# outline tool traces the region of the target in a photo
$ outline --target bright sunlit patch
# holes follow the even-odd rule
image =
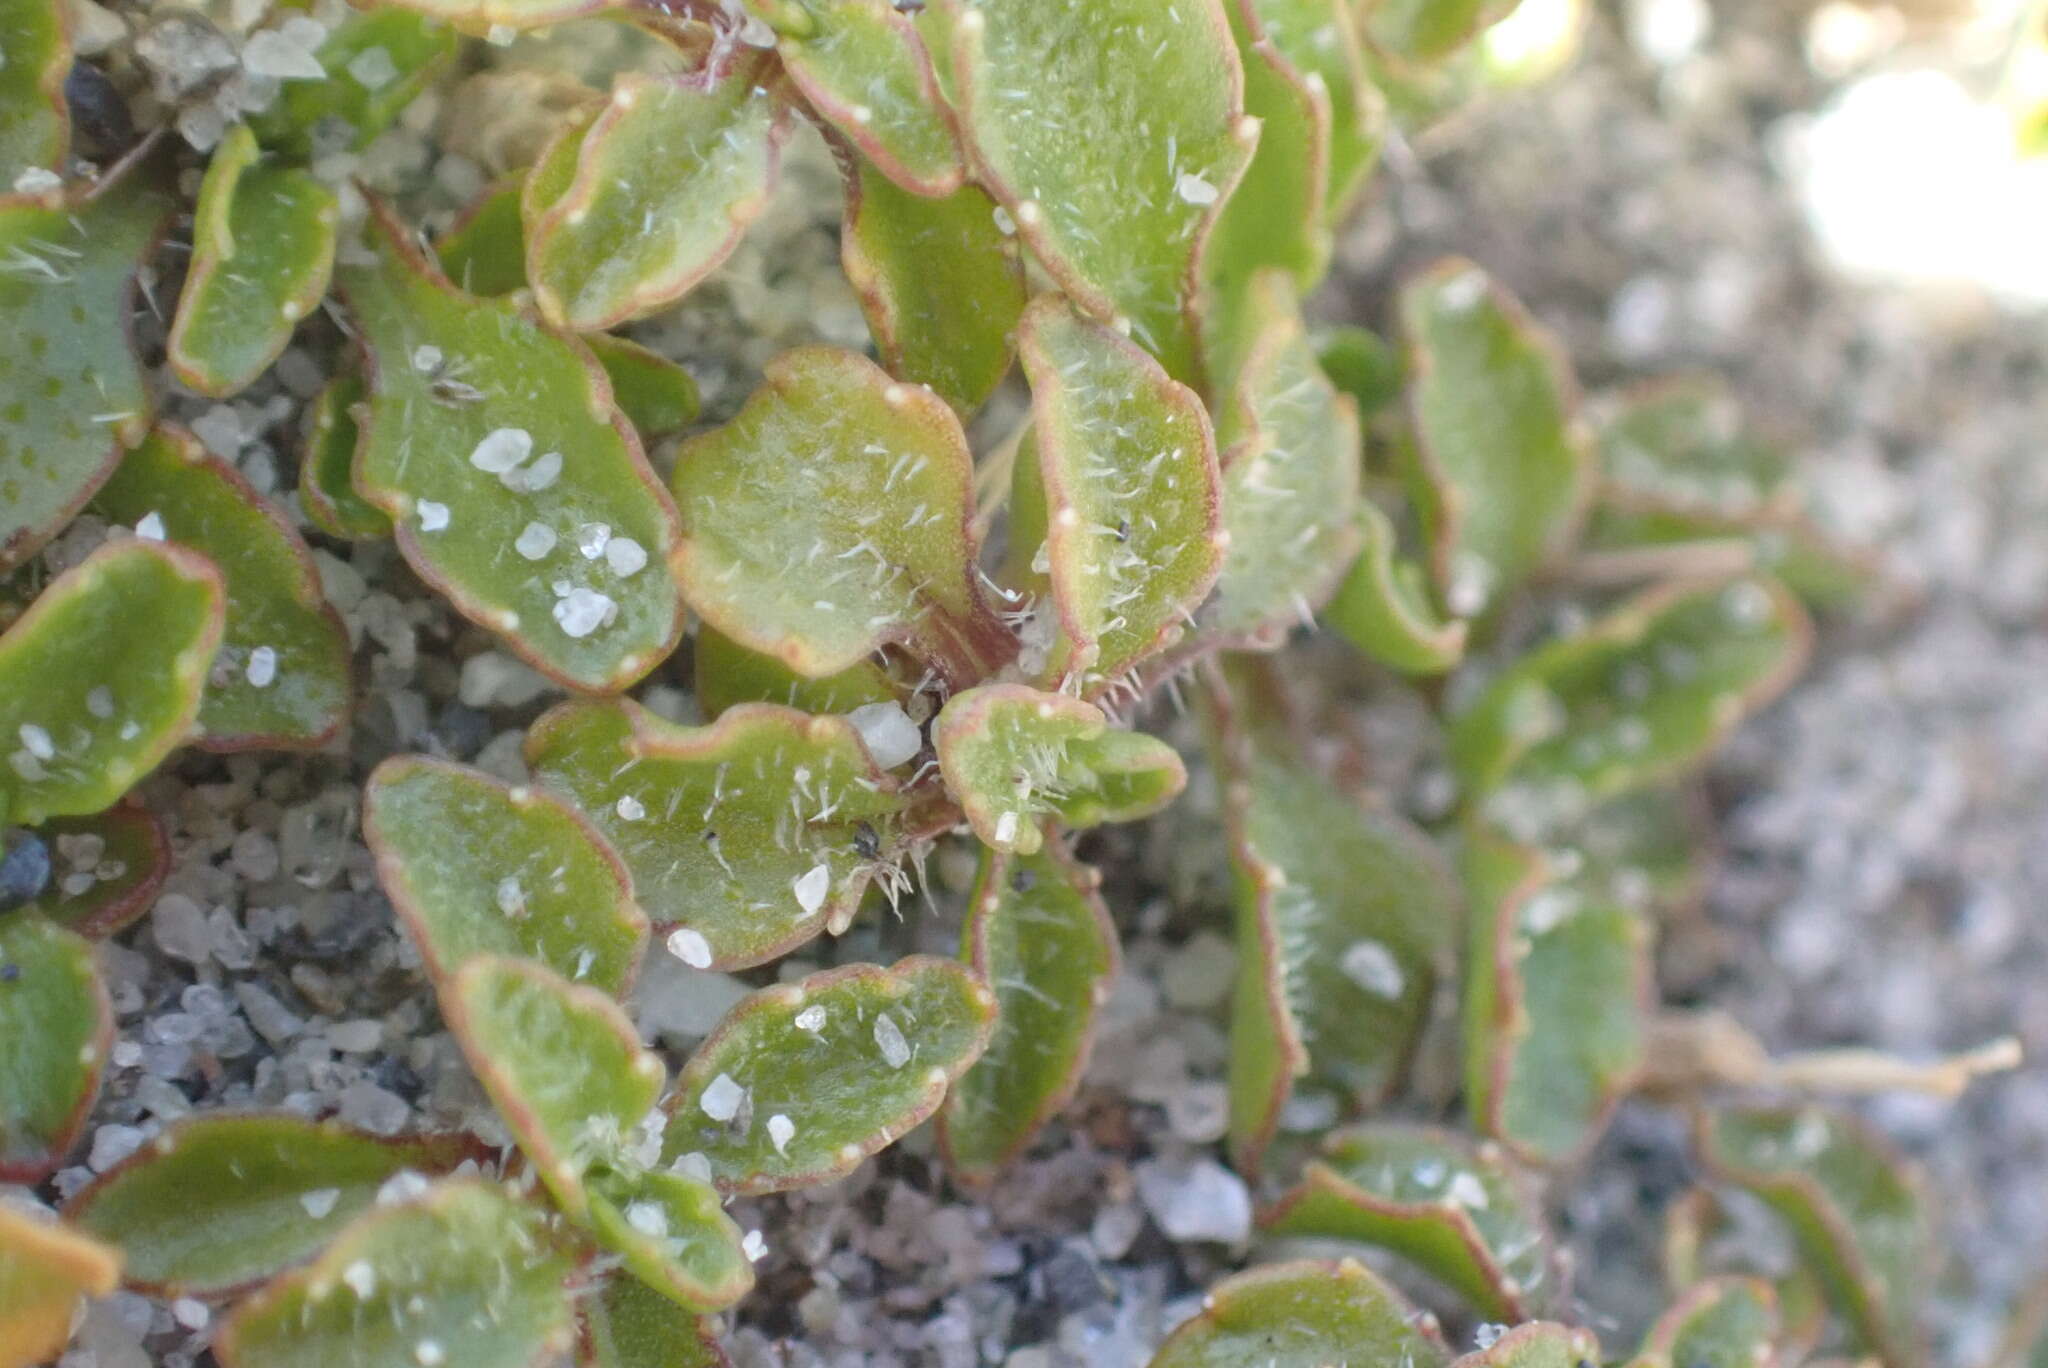
[[[1874,75],[1853,84],[1786,142],[1792,171],[1806,214],[1825,252],[1843,271],[1870,279],[1911,284],[1975,284],[2009,305],[2048,306],[2048,253],[2042,250],[2043,225],[2048,223],[2048,159],[2024,157],[2009,108],[1976,99],[1946,73],[1923,70]]]

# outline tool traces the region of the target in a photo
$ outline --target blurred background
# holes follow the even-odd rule
[[[1744,730],[1712,777],[1723,842],[1706,901],[1694,923],[1666,931],[1660,968],[1668,1000],[1725,1006],[1775,1048],[1864,1043],[1916,1057],[2015,1033],[2036,1061],[2048,1052],[2048,364],[2048,9],[2036,0],[1913,0],[1908,4],[1529,0],[1487,39],[1495,94],[1393,151],[1372,202],[1340,249],[1342,278],[1328,313],[1381,322],[1390,285],[1429,257],[1451,250],[1480,261],[1561,335],[1589,392],[1658,374],[1707,371],[1728,379],[1751,419],[1794,449],[1819,521],[1876,558],[1880,585],[1857,610],[1826,620],[1814,666],[1796,690]],[[2032,1062],[1949,1103],[1901,1094],[1873,1103],[1874,1116],[1928,1168],[1953,1254],[1933,1299],[1947,1362],[1978,1363],[1995,1348],[2007,1299],[2048,1263],[2048,1074]],[[1648,1291],[1656,1234],[1627,1219],[1682,1145],[1670,1117],[1631,1107],[1611,1133],[1606,1178],[1573,1209],[1583,1255],[1616,1274],[1585,1291],[1625,1321]]]

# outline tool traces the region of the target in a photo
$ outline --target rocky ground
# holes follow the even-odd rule
[[[1726,844],[1700,918],[1666,935],[1665,990],[1675,1000],[1723,1005],[1778,1049],[1862,1041],[1916,1056],[2011,1032],[2048,1051],[2048,929],[2032,911],[2048,877],[2048,465],[2037,450],[2048,419],[2040,323],[1957,296],[1850,283],[1816,253],[1787,174],[1801,121],[1830,95],[1803,56],[1800,16],[1749,6],[1678,57],[1615,14],[1596,15],[1581,62],[1549,86],[1496,101],[1422,143],[1395,149],[1372,204],[1346,240],[1326,312],[1381,323],[1388,283],[1429,256],[1456,250],[1492,269],[1565,339],[1588,388],[1685,368],[1724,372],[1752,411],[1801,447],[1824,514],[1882,558],[1889,586],[1859,618],[1829,624],[1808,680],[1740,736],[1711,781]],[[1082,1099],[1032,1156],[978,1197],[944,1184],[921,1133],[835,1187],[750,1205],[771,1249],[730,1341],[741,1366],[1132,1366],[1243,1251],[1249,1196],[1221,1165],[1223,1008],[1233,965],[1212,787],[1199,776],[1184,802],[1159,822],[1092,841],[1126,934],[1126,968]],[[330,1112],[379,1132],[450,1123],[495,1130],[378,891],[353,815],[360,778],[388,752],[423,748],[515,773],[519,729],[548,702],[543,685],[414,583],[387,546],[322,552],[328,588],[348,619],[370,690],[345,752],[308,758],[187,759],[147,791],[172,822],[180,864],[149,919],[106,951],[122,1034],[85,1153],[53,1186],[67,1193],[194,1106],[261,1105]],[[1870,1109],[1931,1171],[1950,1253],[1938,1301],[1944,1361],[1974,1365],[1996,1334],[1998,1307],[2048,1246],[2048,1080],[2031,1068],[1981,1086],[1957,1106],[1891,1098]],[[646,337],[693,365],[714,414],[733,409],[772,350],[814,337],[858,346],[863,326],[837,274],[823,163],[799,160],[788,209],[757,229],[725,275]],[[1657,1210],[1690,1176],[1676,1118],[1631,1105],[1602,1151],[1599,1179],[1559,1187],[1589,1315],[1618,1352],[1651,1312]],[[268,489],[288,483],[292,433],[333,342],[315,329],[264,388],[231,405],[186,404],[181,416]],[[118,1295],[94,1310],[67,1368],[185,1368],[203,1355],[205,1309]],[[779,972],[956,945],[967,852],[941,852],[928,896]],[[437,149],[430,107],[356,169],[447,213],[490,172],[486,148]],[[635,1004],[649,1037],[686,1049],[748,985],[655,956]],[[1405,783],[1418,712],[1397,700],[1360,719],[1385,783]],[[665,683],[647,701],[686,717],[687,693]]]

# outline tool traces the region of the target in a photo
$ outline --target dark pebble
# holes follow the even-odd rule
[[[12,911],[40,895],[50,881],[51,869],[49,849],[41,838],[30,832],[23,831],[6,838],[5,854],[0,856],[0,912]]]

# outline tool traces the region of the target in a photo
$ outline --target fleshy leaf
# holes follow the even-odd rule
[[[590,1224],[601,1240],[623,1259],[625,1267],[634,1277],[682,1309],[701,1312],[723,1309],[746,1295],[755,1281],[739,1227],[725,1211],[718,1190],[699,1179],[672,1172],[648,1171],[629,1178],[616,1176],[594,1179],[590,1199]]]
[[[1394,347],[1367,328],[1340,325],[1319,336],[1317,347],[1318,362],[1333,384],[1355,402],[1362,422],[1370,422],[1376,415],[1393,408],[1401,397],[1403,384],[1402,357]]]
[[[895,863],[918,834],[898,783],[876,767],[849,721],[763,704],[735,706],[704,728],[670,725],[632,703],[565,703],[536,722],[528,734],[527,757],[539,781],[564,794],[581,809],[624,859],[639,900],[674,953],[703,967],[738,968],[775,958],[830,927],[842,930],[850,921],[871,878],[893,874]]]
[[[558,195],[543,197],[539,184],[530,183],[523,210],[527,273],[537,305],[553,323],[592,332],[651,313],[681,297],[723,261],[765,207],[775,174],[783,121],[759,66],[749,57],[722,69],[674,76],[622,76],[607,105],[578,143],[573,174]]]
[[[157,187],[153,166],[131,167],[83,203],[55,203],[27,197],[0,198],[0,256],[10,263],[0,274],[0,317],[7,318],[15,344],[0,355],[0,574],[20,564],[65,525],[111,472],[123,447],[140,439],[149,424],[154,402],[131,345],[127,323],[136,268],[153,243],[170,204]]]
[[[1219,427],[1224,444],[1222,521],[1229,546],[1214,600],[1204,612],[1202,629],[1231,641],[1267,647],[1278,645],[1291,625],[1311,619],[1337,588],[1358,548],[1362,441],[1355,407],[1324,375],[1304,331],[1292,286],[1284,274],[1269,270],[1253,279],[1248,348]]]
[[[151,907],[170,870],[171,852],[162,821],[132,799],[95,815],[55,819],[43,825],[37,834],[51,847],[54,868],[51,883],[32,905],[53,922],[91,940],[105,940]]]
[[[860,963],[757,991],[735,1006],[686,1064],[665,1107],[670,1113],[663,1158],[700,1152],[721,1191],[748,1194],[811,1186],[841,1177],[928,1117],[940,1104],[950,1083],[981,1056],[998,1010],[994,993],[972,973],[953,961],[914,955],[889,968]]]
[[[52,816],[88,815],[108,808],[188,735],[200,709],[202,687],[222,635],[226,598],[220,575],[210,562],[187,549],[137,539],[106,546],[49,584],[33,604],[0,638],[0,747],[8,756],[0,775],[0,805],[13,821],[32,825]]]
[[[1599,1344],[1591,1331],[1547,1321],[1534,1321],[1519,1326],[1502,1335],[1486,1348],[1463,1356],[1454,1361],[1452,1368],[1578,1368],[1602,1362]]]
[[[586,1176],[621,1162],[630,1134],[658,1100],[666,1074],[659,1058],[641,1048],[635,1026],[607,993],[571,982],[536,961],[486,954],[464,960],[442,992],[441,1003],[450,1028],[501,1117],[555,1199],[570,1217],[587,1222],[591,1211]]]
[[[1215,583],[1224,558],[1220,528],[1220,482],[1214,438],[1201,400],[1142,350],[1103,325],[1080,318],[1050,295],[1027,309],[1019,333],[1019,351],[1032,388],[1033,440],[1046,506],[1046,560],[1067,642],[1053,668],[1079,675],[1092,694],[1176,638]]]
[[[1574,387],[1562,353],[1511,298],[1471,263],[1453,259],[1438,264],[1402,290],[1399,307],[1407,359],[1417,467],[1413,493],[1434,538],[1434,570],[1448,607],[1459,616],[1479,617],[1565,546],[1577,525],[1593,479],[1591,445],[1576,416]]]
[[[1099,894],[1100,876],[1056,843],[1033,856],[1005,855],[985,848],[963,935],[962,956],[995,992],[1000,1006],[995,1031],[981,1060],[954,1084],[939,1118],[940,1143],[955,1174],[984,1180],[1025,1148],[1039,1128],[1071,1099],[1085,1067],[1099,1009],[1108,996],[1119,960],[1116,932]]]
[[[1464,1006],[1467,1095],[1478,1124],[1521,1158],[1540,1164],[1564,1164],[1590,1146],[1641,1063],[1646,1040],[1650,971],[1647,929],[1635,912],[1556,880],[1541,853],[1474,830],[1466,834],[1465,866],[1471,913],[1470,957]]]
[[[1603,496],[1619,494],[1625,503],[1734,517],[1797,506],[1798,498],[1789,486],[1790,462],[1785,450],[1744,430],[1736,400],[1724,382],[1705,379],[1668,380],[1631,391],[1614,403],[1599,428]]]
[[[92,944],[30,912],[0,917],[0,965],[10,971],[0,979],[0,1039],[8,1043],[0,1055],[0,1182],[38,1182],[61,1163],[75,1141],[97,1091],[113,1032],[113,1013],[97,972]]]
[[[1704,1163],[1715,1176],[1753,1191],[1785,1219],[1836,1309],[1850,1321],[1863,1345],[1895,1368],[1907,1368],[1924,1360],[1925,1351],[1918,1323],[1922,1297],[1929,1284],[1929,1218],[1913,1174],[1887,1144],[1849,1115],[1810,1106],[1801,1108],[1724,1108],[1700,1116],[1697,1139]]]
[[[730,1368],[730,1363],[707,1322],[632,1277],[613,1277],[598,1296],[580,1301],[579,1363],[588,1368]]]
[[[308,407],[298,490],[301,507],[313,526],[333,537],[355,540],[380,539],[393,535],[391,516],[364,499],[354,488],[353,469],[360,436],[354,409],[366,397],[362,376],[351,368],[337,373]]]
[[[487,189],[459,214],[435,243],[436,256],[443,275],[461,289],[476,296],[499,296],[524,287],[526,250],[522,212],[522,181],[511,178]]]
[[[1199,368],[1190,311],[1196,290],[1195,263],[1224,200],[1232,193],[1257,141],[1256,125],[1244,119],[1242,72],[1220,0],[1193,0],[1168,13],[1151,0],[943,0],[951,34],[950,79],[976,172],[1056,281],[1085,310],[1103,319],[1127,321],[1131,336],[1182,381],[1195,380]]]
[[[907,191],[939,198],[960,189],[965,173],[958,137],[937,85],[932,62],[914,25],[885,0],[802,0],[807,32],[783,34],[777,46],[785,72],[816,114],[852,143],[875,167]]]
[[[689,425],[697,417],[701,404],[697,384],[685,368],[633,341],[604,334],[593,334],[584,340],[609,377],[616,403],[646,442],[673,433]]]
[[[979,408],[1009,371],[1012,353],[1011,337],[1025,302],[1025,284],[1017,252],[996,222],[996,205],[978,186],[968,185],[941,199],[922,198],[898,187],[865,162],[848,181],[848,201],[841,243],[842,268],[857,292],[877,349],[890,372],[907,381],[928,385],[965,417]]]
[[[671,651],[680,634],[684,609],[670,569],[678,542],[673,507],[649,467],[596,362],[579,344],[524,317],[510,301],[480,300],[455,291],[410,249],[397,225],[379,205],[369,237],[376,262],[337,273],[372,360],[370,414],[354,469],[358,491],[396,519],[398,547],[417,571],[467,616],[503,636],[513,652],[571,688],[612,691],[636,681]]]
[[[404,8],[448,21],[464,31],[487,32],[493,28],[517,30],[551,26],[569,20],[594,15],[616,6],[617,0],[401,0]]]
[[[70,117],[63,86],[74,59],[61,0],[10,0],[0,11],[0,50],[6,53],[5,67],[0,67],[0,185],[11,186],[25,168],[55,169],[66,153],[70,134]]]
[[[164,539],[204,555],[223,575],[227,598],[226,627],[200,703],[198,744],[212,750],[322,746],[340,730],[350,710],[350,652],[346,629],[324,597],[310,551],[294,529],[230,463],[210,453],[183,430],[161,426],[126,456],[91,506],[111,521],[138,527],[152,520]]]
[[[1395,1123],[1374,1123],[1334,1133],[1323,1141],[1321,1156],[1261,1223],[1270,1234],[1356,1240],[1398,1253],[1464,1297],[1483,1317],[1511,1322],[1523,1320],[1535,1306],[1561,1301],[1550,1241],[1530,1192],[1491,1145],[1477,1145],[1452,1132]]]
[[[446,1364],[469,1368],[525,1368],[568,1351],[574,1341],[572,1298],[565,1285],[574,1264],[554,1243],[540,1212],[480,1181],[444,1181],[413,1201],[374,1208],[355,1221],[310,1267],[282,1276],[241,1304],[220,1330],[213,1348],[226,1368],[329,1368],[343,1364]]]
[[[865,659],[843,671],[815,679],[796,674],[775,658],[745,648],[709,626],[700,624],[694,638],[694,683],[699,708],[707,718],[715,718],[737,704],[751,702],[772,703],[815,714],[844,713],[869,704],[897,701],[900,691],[886,670],[872,659]]]
[[[1636,1368],[1771,1368],[1776,1360],[1774,1345],[1779,1329],[1777,1299],[1769,1285],[1751,1277],[1715,1278],[1689,1289],[1656,1321],[1634,1361]]]
[[[179,1123],[93,1182],[68,1202],[65,1213],[82,1230],[122,1248],[126,1257],[125,1282],[156,1294],[210,1296],[247,1287],[311,1258],[354,1218],[372,1207],[383,1184],[401,1172],[442,1173],[486,1152],[475,1142],[456,1135],[380,1138],[330,1121],[317,1123],[282,1114],[206,1114]]]
[[[1881,572],[1869,553],[1840,543],[1801,512],[1770,509],[1746,516],[1629,505],[1611,490],[1589,519],[1582,541],[1582,566],[1594,566],[1603,561],[1627,569],[1631,554],[1652,565],[1660,552],[1668,564],[1687,549],[1725,564],[1731,553],[1740,548],[1756,568],[1775,577],[1810,605],[1823,610],[1850,606]]]
[[[195,218],[193,253],[168,339],[169,363],[188,388],[215,398],[235,394],[255,380],[284,350],[298,321],[316,307],[327,291],[336,248],[339,209],[335,194],[305,171],[291,166],[263,165],[255,135],[245,126],[236,126],[215,150],[200,189]]]
[[[1333,1262],[1309,1261],[1269,1264],[1224,1279],[1203,1298],[1203,1310],[1169,1335],[1150,1362],[1149,1368],[1318,1368],[1443,1368],[1450,1358],[1430,1323],[1358,1262],[1349,1259]]]
[[[1784,690],[1804,662],[1810,631],[1805,614],[1784,587],[1760,576],[1729,580],[1675,582],[1653,587],[1578,632],[1541,646],[1506,669],[1449,726],[1453,762],[1476,795],[1499,791],[1488,803],[1487,813],[1520,837],[1539,836],[1545,824],[1582,815],[1587,804],[1680,776],[1699,762],[1736,724]]]
[[[1424,1024],[1460,909],[1456,880],[1426,836],[1389,811],[1366,808],[1311,767],[1275,717],[1260,678],[1240,671],[1231,699],[1214,698],[1219,761],[1225,776],[1225,807],[1237,880],[1239,963],[1232,1010],[1229,1074],[1232,1148],[1242,1169],[1253,1172],[1289,1098],[1304,1086],[1331,1097],[1341,1111],[1370,1105],[1386,1095],[1404,1074]]]
[[[121,1253],[55,1222],[36,1219],[0,1203],[0,1368],[26,1368],[56,1359],[70,1337],[79,1298],[103,1296],[114,1289],[121,1262]]]
[[[403,8],[390,7],[352,13],[333,29],[313,55],[328,73],[325,80],[284,80],[271,107],[251,121],[259,139],[268,147],[301,159],[314,153],[316,131],[325,139],[338,126],[348,129],[347,147],[360,151],[391,124],[412,100],[439,75],[457,53],[458,40],[453,28]]]
[[[635,903],[628,871],[587,820],[548,793],[424,756],[399,756],[381,763],[365,785],[363,832],[377,859],[379,877],[432,975],[445,979],[476,954],[524,956],[563,976],[621,996],[633,981],[647,940],[647,919]]]
[[[954,694],[933,724],[931,736],[948,789],[983,842],[997,850],[1032,856],[1043,844],[1042,820],[1048,817],[1075,828],[1144,818],[1166,807],[1186,784],[1186,769],[1171,747],[1154,737],[1113,727],[1100,709],[1081,700],[1013,684],[995,684]]]
[[[1599,895],[1658,918],[1695,905],[1704,888],[1706,852],[1711,840],[1712,817],[1699,791],[1683,788],[1655,788],[1635,792],[1602,806],[1574,825],[1574,849],[1585,862],[1576,877],[1579,884]]]
[[[1246,112],[1262,124],[1258,146],[1237,190],[1226,204],[1201,260],[1210,294],[1209,336],[1228,338],[1237,331],[1245,295],[1256,273],[1269,267],[1286,271],[1298,291],[1312,290],[1324,271],[1331,247],[1329,197],[1334,183],[1333,104],[1341,89],[1330,83],[1325,50],[1348,46],[1356,72],[1356,35],[1344,0],[1224,0],[1244,71]],[[1358,179],[1357,74],[1346,74],[1341,85],[1346,117],[1346,186]]]
[[[933,392],[897,381],[854,352],[805,346],[782,354],[767,364],[762,385],[731,423],[682,443],[672,480],[685,531],[679,572],[692,607],[722,633],[811,677],[839,673],[887,643],[900,642],[963,685],[992,673],[1015,647],[984,601],[976,578],[970,529],[972,461],[958,418]]]
[[[1466,621],[1439,617],[1419,567],[1399,558],[1393,526],[1385,514],[1368,500],[1360,500],[1359,521],[1364,546],[1324,612],[1326,623],[1360,650],[1382,664],[1406,674],[1432,675],[1445,673],[1462,659],[1468,630]]]
[[[1376,45],[1395,57],[1427,65],[1450,56],[1482,30],[1512,10],[1512,0],[1387,0],[1368,9],[1368,34]]]

